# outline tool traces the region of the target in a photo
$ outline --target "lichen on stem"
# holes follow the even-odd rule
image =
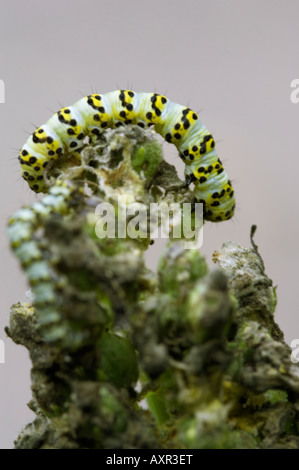
[[[197,249],[185,249],[183,241],[171,240],[161,256],[157,272],[150,271],[145,265],[144,252],[150,248],[151,235],[141,238],[99,238],[96,233],[96,207],[104,201],[114,205],[119,218],[119,200],[142,203],[148,208],[152,202],[194,202],[192,191],[178,178],[175,168],[164,161],[160,145],[152,133],[132,126],[105,132],[96,146],[86,146],[81,153],[81,163],[69,159],[48,169],[47,180],[52,188],[41,204],[32,206],[14,218],[9,232],[13,247],[31,284],[35,301],[13,305],[7,334],[18,344],[23,344],[29,351],[32,363],[31,377],[33,398],[29,405],[36,414],[36,420],[25,427],[15,442],[17,448],[299,448],[299,369],[291,361],[289,347],[283,342],[283,334],[274,320],[276,297],[275,289],[267,276],[255,244],[250,250],[230,241],[214,254],[217,269],[209,270],[204,258]],[[18,246],[20,230],[30,234],[31,239]],[[59,184],[72,189],[63,197]],[[40,272],[46,272],[48,277],[38,285]],[[56,294],[42,302],[48,292]]]

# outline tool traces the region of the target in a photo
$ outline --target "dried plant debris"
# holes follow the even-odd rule
[[[24,345],[28,349],[32,363],[31,377],[33,397],[29,405],[36,415],[34,422],[26,426],[14,443],[17,449],[134,448],[299,448],[299,366],[291,362],[291,351],[274,319],[276,300],[275,288],[266,274],[262,259],[254,242],[249,249],[232,242],[225,243],[213,256],[218,268],[209,271],[205,260],[197,249],[185,249],[183,241],[171,240],[161,257],[157,272],[148,270],[144,261],[144,251],[150,249],[151,235],[135,239],[127,237],[99,238],[94,230],[97,222],[95,210],[100,202],[109,202],[119,208],[119,201],[142,202],[147,207],[153,202],[193,202],[193,192],[178,178],[175,168],[164,161],[160,145],[151,132],[131,126],[106,132],[96,146],[86,146],[82,153],[82,162],[47,169],[47,180],[52,187],[44,198],[12,216],[8,228],[11,245],[25,272],[32,290],[33,302],[12,305],[9,327],[5,330],[15,343]]]

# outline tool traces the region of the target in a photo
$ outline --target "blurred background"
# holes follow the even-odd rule
[[[10,448],[22,427],[35,417],[25,404],[30,400],[30,363],[26,348],[16,345],[5,335],[4,328],[9,323],[9,308],[12,303],[26,300],[27,284],[16,260],[9,250],[5,230],[6,219],[22,205],[32,203],[37,197],[20,177],[18,150],[37,126],[43,124],[60,107],[72,104],[83,96],[92,92],[104,93],[119,88],[129,88],[135,91],[159,92],[173,101],[190,107],[200,113],[200,118],[216,139],[218,153],[234,185],[237,202],[236,214],[233,220],[217,224],[205,224],[202,251],[212,267],[211,255],[226,241],[232,240],[248,247],[251,224],[257,224],[258,228],[255,239],[265,263],[267,273],[277,287],[278,302],[276,320],[284,332],[287,343],[299,337],[297,281],[299,217],[298,205],[299,197],[299,105],[291,102],[291,81],[299,77],[298,47],[299,41],[299,4],[297,0],[183,0],[153,0],[149,2],[138,0],[50,0],[0,0],[0,78],[5,84],[5,103],[0,98],[1,210],[0,242],[1,254],[1,292],[0,339],[5,345],[5,363],[0,365],[0,448]],[[174,146],[164,143],[165,157],[183,173],[183,165]],[[154,245],[147,260],[150,267],[155,269],[160,250]]]

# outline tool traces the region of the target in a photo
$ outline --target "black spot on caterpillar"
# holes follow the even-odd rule
[[[48,192],[48,187],[44,179],[44,171],[50,160],[61,158],[67,153],[75,153],[82,148],[84,139],[87,135],[91,142],[96,142],[100,134],[107,128],[113,128],[129,124],[134,124],[144,128],[152,126],[168,142],[172,143],[176,146],[185,165],[186,181],[194,183],[194,195],[197,201],[204,204],[204,219],[215,222],[230,219],[234,213],[235,204],[234,191],[215,149],[215,142],[212,136],[206,128],[200,121],[197,114],[189,108],[172,102],[164,96],[156,93],[138,93],[128,90],[118,90],[104,94],[92,94],[81,99],[72,106],[63,108],[52,116],[46,123],[34,131],[21,150],[19,157],[23,177],[35,192]]]

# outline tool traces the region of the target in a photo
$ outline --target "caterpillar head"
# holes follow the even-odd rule
[[[234,213],[235,206],[235,202],[234,191],[229,181],[222,189],[209,194],[204,202],[204,219],[210,221],[217,222],[221,221],[228,220],[233,217]]]
[[[194,194],[197,201],[203,203],[204,207],[204,219],[210,221],[217,222],[227,220],[233,217],[235,206],[235,199],[233,187],[223,167],[219,157],[217,160],[207,165],[197,165],[192,171],[193,179],[195,185]]]

